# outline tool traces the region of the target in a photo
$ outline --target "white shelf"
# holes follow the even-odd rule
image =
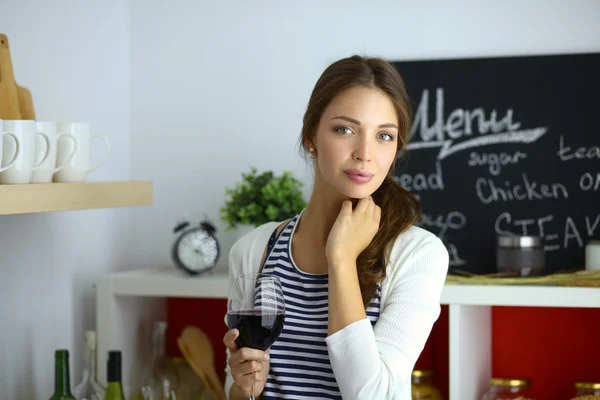
[[[442,304],[490,306],[528,306],[551,307],[575,307],[600,308],[600,288],[591,288],[531,285],[507,286],[481,285],[465,285],[449,284],[444,287],[441,300]],[[191,277],[173,267],[136,270],[112,273],[105,277],[110,281],[112,294],[119,296],[212,298],[226,298],[228,293],[228,273],[221,268],[215,268],[216,272],[211,275]]]
[[[600,308],[600,288],[528,285],[502,285],[466,285],[446,284],[442,293],[442,304],[488,306],[515,306],[538,307],[575,307]]]
[[[109,274],[104,277],[110,286],[111,293],[116,296],[170,297],[209,298],[226,298],[228,291],[228,279],[227,272],[215,267],[216,272],[210,275],[190,276],[174,267],[163,267],[165,268],[144,269],[119,272]]]
[[[600,288],[527,285],[520,286],[470,285],[447,284],[443,290],[440,303],[449,305],[450,375],[450,400],[477,399],[487,388],[491,376],[492,320],[491,306],[575,307],[600,308]],[[123,271],[104,275],[98,283],[96,296],[98,336],[98,353],[103,354],[111,348],[128,348],[127,340],[119,334],[119,327],[124,324],[137,325],[144,316],[125,317],[124,306],[128,299],[180,297],[225,299],[228,294],[228,272],[226,267],[216,267],[212,275],[190,276],[172,266],[160,268]],[[99,364],[99,376],[105,376],[105,364]]]

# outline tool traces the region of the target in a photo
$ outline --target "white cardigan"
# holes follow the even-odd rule
[[[373,328],[367,318],[353,323],[325,339],[329,354],[331,365],[343,399],[378,399],[411,400],[411,372],[440,313],[440,299],[449,264],[449,255],[443,243],[433,234],[421,228],[414,226],[398,237],[392,249],[386,277],[381,286],[382,292],[379,319]],[[237,273],[255,271],[259,268],[268,239],[281,222],[270,222],[258,227],[241,238],[232,246],[229,256],[229,272],[230,288]],[[233,380],[228,366],[226,366],[225,390],[228,397]]]

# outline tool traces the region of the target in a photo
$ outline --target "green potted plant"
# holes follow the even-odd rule
[[[282,221],[292,217],[302,210],[306,205],[301,190],[303,183],[294,177],[291,172],[285,172],[277,177],[271,170],[260,173],[252,166],[249,173],[242,173],[242,179],[236,183],[234,188],[225,188],[226,198],[225,203],[221,210],[221,219],[225,224],[225,230],[252,228],[271,221]]]

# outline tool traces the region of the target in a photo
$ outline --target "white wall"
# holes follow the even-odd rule
[[[297,154],[296,147],[302,116],[312,88],[322,70],[334,60],[356,53],[381,56],[392,59],[443,58],[600,51],[600,2],[592,0],[575,2],[518,0],[488,2],[472,1],[300,1],[222,2],[130,0],[131,31],[132,175],[153,180],[155,187],[155,207],[133,210],[134,225],[138,229],[133,245],[139,255],[139,265],[169,264],[168,247],[172,241],[171,228],[183,212],[207,212],[216,221],[224,198],[224,186],[231,186],[250,165],[277,171],[291,170],[307,182],[307,195],[310,189],[312,174]],[[226,254],[235,235],[220,232]]]
[[[113,209],[7,216],[0,216],[0,400],[47,399],[52,395],[54,378],[54,349],[67,348],[71,350],[72,387],[81,377],[82,331],[95,327],[95,305],[92,283],[99,274],[125,265],[129,214],[127,209]],[[71,0],[1,0],[0,5],[0,32],[8,35],[17,83],[31,90],[38,120],[90,122],[97,132],[107,135],[112,145],[111,155],[106,164],[89,175],[89,180],[128,180],[130,173],[129,106],[129,57],[127,8],[124,0],[83,1]],[[98,161],[102,155],[100,141],[91,158]]]

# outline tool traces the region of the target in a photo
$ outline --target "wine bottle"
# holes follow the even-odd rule
[[[60,349],[55,351],[55,386],[54,393],[49,400],[75,400],[75,397],[71,394],[70,383],[69,356],[68,350]]]
[[[122,366],[121,351],[109,351],[107,365],[107,385],[104,400],[125,400],[122,385]]]
[[[97,381],[96,368],[97,355],[96,354],[97,343],[95,331],[90,330],[85,332],[85,351],[86,357],[84,361],[84,365],[82,381],[74,388],[74,394],[77,400],[103,400],[105,393],[105,387]]]

